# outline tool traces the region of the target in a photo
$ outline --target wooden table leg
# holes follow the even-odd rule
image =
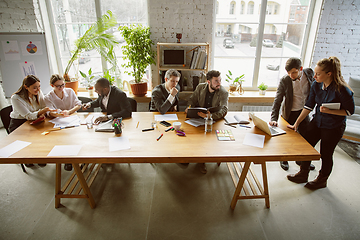
[[[262,168],[263,182],[264,191],[265,199],[265,203],[267,208],[270,208],[270,204],[269,197],[268,188],[267,175],[266,166],[266,162],[262,163],[261,164]]]
[[[82,172],[80,168],[79,164],[72,164],[75,172],[78,178],[84,192],[87,197],[91,208],[95,208],[96,204],[91,193],[86,181]]]
[[[56,175],[55,190],[55,208],[59,208],[60,204],[60,200],[62,200],[58,197],[56,197],[56,195],[62,194],[61,193],[61,165],[62,164],[58,163],[56,165]]]
[[[238,198],[238,197],[240,194],[241,190],[243,187],[244,182],[250,166],[251,162],[245,162],[244,168],[242,170],[237,186],[231,202],[231,209],[233,209],[234,211]]]

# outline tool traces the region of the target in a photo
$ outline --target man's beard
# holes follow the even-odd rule
[[[212,84],[210,84],[210,88],[215,91],[218,89],[216,88],[214,88]]]

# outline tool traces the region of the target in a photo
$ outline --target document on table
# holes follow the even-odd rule
[[[2,157],[6,157],[6,158],[17,152],[31,144],[31,142],[28,142],[17,140],[12,143],[0,149],[0,156]]]
[[[110,152],[114,151],[130,149],[130,145],[129,140],[127,137],[113,137],[108,139],[109,145],[109,150]]]
[[[322,107],[323,106],[333,110],[339,110],[340,108],[340,103],[322,103]]]
[[[184,122],[195,127],[198,127],[202,125],[205,125],[205,120],[202,118],[192,118],[187,120]]]
[[[252,146],[260,148],[263,148],[265,139],[265,135],[261,135],[257,134],[247,133],[245,136],[243,143],[245,145]]]
[[[50,152],[47,156],[77,156],[82,146],[83,145],[56,145]]]
[[[54,128],[61,127],[77,126],[80,125],[80,118],[76,115],[72,115],[74,116],[64,117],[58,117],[51,120],[48,122],[54,123]]]
[[[99,117],[101,116],[105,116],[104,114],[100,112],[95,112],[97,113],[91,113],[87,116],[85,120],[81,121],[81,125],[86,125],[86,124],[91,122],[94,123],[94,120]]]
[[[173,121],[178,120],[178,118],[176,114],[162,114],[164,115],[159,114],[158,115],[154,115],[155,121]]]

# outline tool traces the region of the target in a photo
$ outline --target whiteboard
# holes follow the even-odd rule
[[[35,75],[40,79],[41,89],[44,94],[48,93],[52,89],[50,85],[50,76],[48,56],[45,39],[45,35],[42,33],[0,33],[0,67],[3,87],[6,97],[11,97],[12,94],[19,89],[25,76],[31,74]]]

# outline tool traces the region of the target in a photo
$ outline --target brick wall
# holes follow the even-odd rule
[[[0,0],[0,32],[36,32],[38,31],[36,23],[36,18],[34,9],[33,0]]]
[[[350,76],[360,76],[360,0],[324,0],[321,18],[313,56],[312,65],[313,69],[315,67],[318,60],[332,56],[337,56],[340,60],[342,64],[342,74],[347,82]]]
[[[161,42],[169,42],[174,43],[177,41],[176,37],[176,33],[182,33],[182,42],[212,42],[214,22],[214,0],[189,0],[175,1],[153,0],[148,0],[148,14],[151,37],[154,43]],[[156,66],[152,66],[152,71],[153,85],[157,85],[160,81],[158,75]]]

